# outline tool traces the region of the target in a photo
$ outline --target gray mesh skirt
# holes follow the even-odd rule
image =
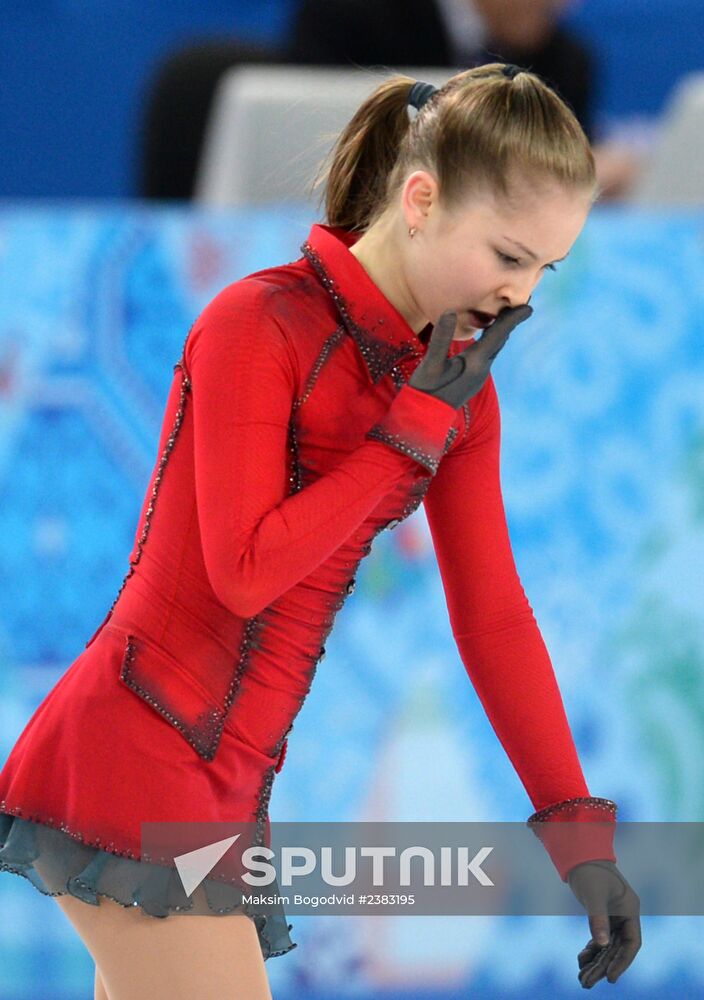
[[[165,918],[172,914],[211,915],[245,913],[254,920],[264,960],[287,953],[297,946],[288,935],[293,926],[287,922],[281,906],[254,909],[243,897],[241,890],[231,883],[206,877],[202,884],[203,892],[187,896],[176,868],[132,859],[84,844],[61,830],[7,813],[0,813],[0,871],[9,871],[23,876],[43,894],[53,896],[70,894],[92,905],[100,905],[99,896],[105,896],[127,907],[140,906],[145,913],[156,918]]]

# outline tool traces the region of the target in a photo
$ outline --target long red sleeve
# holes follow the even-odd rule
[[[481,405],[474,408],[469,433],[462,443],[444,458],[424,500],[425,508],[442,578],[452,629],[462,660],[495,731],[537,810],[564,798],[589,795],[568,724],[562,699],[548,653],[516,570],[508,532],[500,484],[500,416],[495,387],[491,380],[481,395]]]
[[[186,344],[185,361],[192,383],[196,496],[204,559],[211,586],[223,605],[244,618],[257,613],[319,566],[355,531],[379,502],[419,463],[407,453],[374,439],[364,439],[365,427],[360,431],[360,445],[330,471],[291,496],[288,478],[289,426],[296,393],[295,355],[267,304],[266,286],[251,280],[233,284],[215,298],[195,323]],[[385,425],[399,428],[431,465],[439,459],[456,412],[449,404],[406,385],[397,394],[383,420]]]
[[[500,411],[492,378],[474,401],[469,433],[443,460],[425,496],[424,504],[441,574],[453,634],[463,662],[493,728],[537,811],[552,807],[533,826],[564,882],[571,867],[587,860],[604,859],[616,861],[613,845],[615,806],[610,801],[591,797],[583,774],[550,658],[517,572],[511,548],[500,485]]]

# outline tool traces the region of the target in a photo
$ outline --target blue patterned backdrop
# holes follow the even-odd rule
[[[534,318],[517,332],[493,367],[503,414],[502,480],[517,564],[550,651],[590,790],[619,802],[619,820],[704,820],[704,620],[701,579],[704,534],[704,216],[649,216],[597,208],[570,257],[534,294]],[[118,205],[106,207],[0,207],[0,584],[0,752],[4,758],[37,705],[101,622],[122,581],[147,480],[154,463],[163,404],[186,333],[201,308],[225,285],[252,270],[296,258],[311,221],[304,211],[206,213]],[[423,507],[393,532],[380,535],[337,622],[273,791],[273,820],[524,820],[533,809],[481,708],[453,643]],[[578,991],[576,954],[589,938],[586,918],[320,917],[292,918],[298,949],[266,964],[277,999],[349,997],[569,997]],[[12,874],[0,875],[0,998],[45,997],[46,970],[51,968],[52,998],[89,996],[93,963],[55,903]],[[704,995],[704,961],[697,918],[643,918],[644,947],[618,985],[620,997]]]

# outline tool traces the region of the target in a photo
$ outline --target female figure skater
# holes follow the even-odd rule
[[[142,821],[244,821],[254,823],[259,844],[268,836],[270,791],[335,617],[376,534],[425,505],[458,649],[478,695],[534,806],[533,823],[556,866],[588,911],[591,939],[579,957],[581,985],[618,978],[640,948],[639,900],[614,864],[615,802],[590,795],[579,763],[553,669],[513,563],[499,483],[499,407],[489,367],[516,325],[530,315],[529,297],[544,272],[566,256],[584,224],[595,194],[594,165],[588,142],[570,110],[534,74],[496,64],[457,74],[438,90],[400,75],[381,84],[359,109],[338,140],[327,176],[327,225],[313,225],[299,260],[251,275],[224,288],[200,314],[188,334],[168,397],[156,464],[142,509],[126,578],[104,622],[26,725],[0,775],[0,864],[53,894],[96,961],[95,997],[104,1000],[175,998],[259,1000],[270,996],[263,961],[296,947],[281,911],[253,915],[232,887],[208,878],[187,898],[174,871],[139,853]],[[563,819],[584,820],[591,837],[553,838]],[[614,899],[632,903],[628,916],[612,916]]]

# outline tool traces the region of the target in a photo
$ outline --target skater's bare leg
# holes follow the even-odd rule
[[[196,996],[201,1000],[272,1000],[256,929],[252,919],[243,914],[200,916],[173,914],[165,918],[155,918],[144,913],[139,907],[127,908],[101,895],[98,907],[68,895],[54,897],[89,951],[96,965],[106,997],[98,993],[98,976],[96,971],[96,1000],[189,1000]]]

